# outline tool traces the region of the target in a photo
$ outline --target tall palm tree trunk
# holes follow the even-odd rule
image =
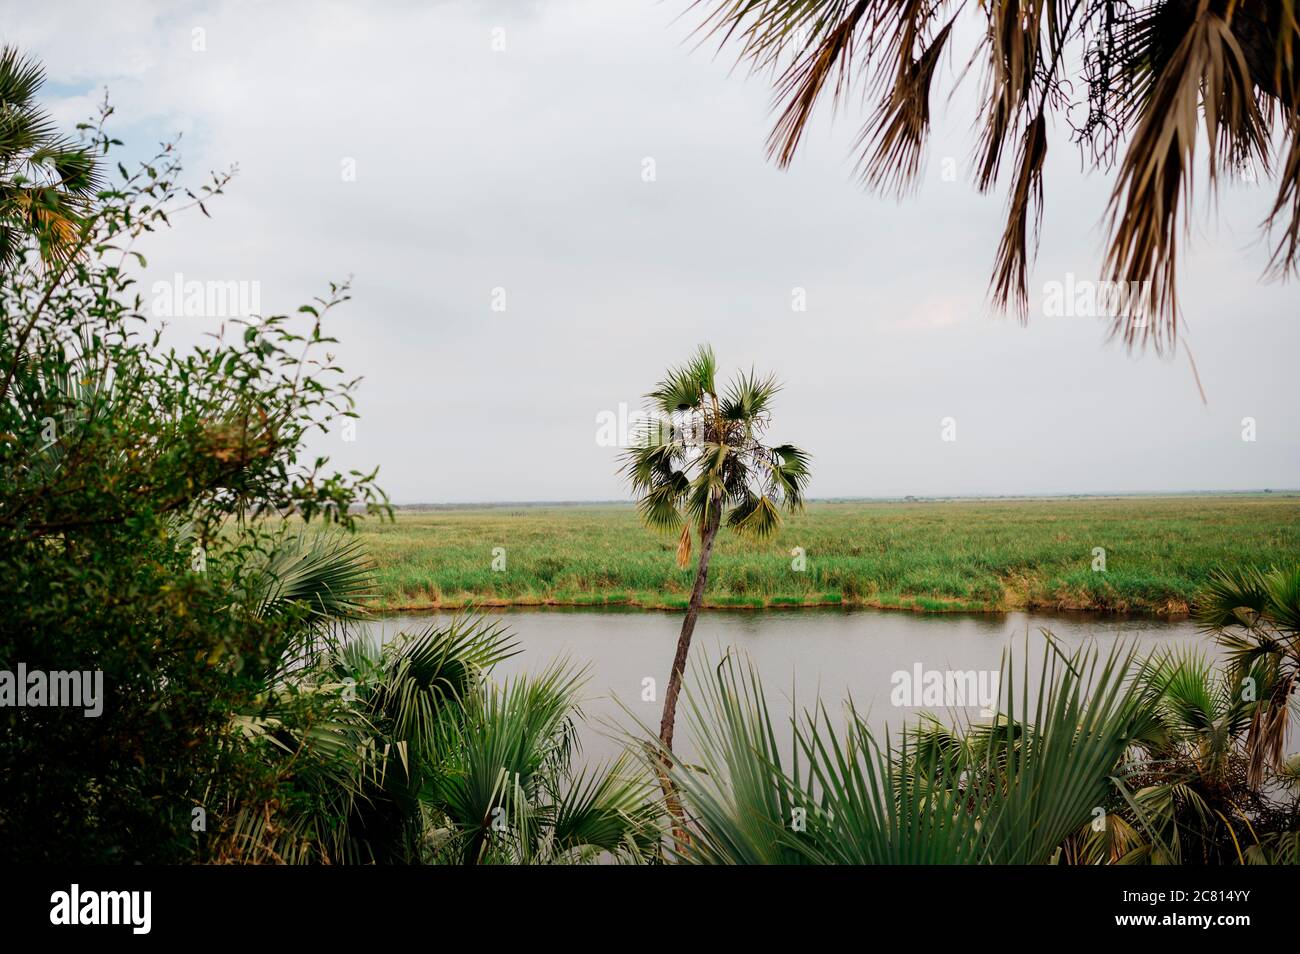
[[[666,695],[660,731],[659,775],[667,809],[672,825],[672,835],[679,851],[683,851],[690,841],[679,795],[668,774],[670,768],[677,702],[680,694],[696,620],[702,605],[713,544],[720,525],[721,513],[721,501],[717,500],[712,507],[701,536],[701,547],[697,575],[678,642]]]
[[[676,710],[696,621],[702,605],[707,580],[712,548],[719,528],[721,515],[721,501],[714,501],[701,536],[701,549],[696,579],[680,633],[665,699],[660,731],[660,739],[666,754],[672,751]]]

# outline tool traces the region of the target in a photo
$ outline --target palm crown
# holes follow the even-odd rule
[[[703,345],[689,362],[672,370],[647,396],[651,413],[637,446],[626,454],[626,473],[639,500],[639,511],[648,526],[665,531],[680,531],[677,561],[684,568],[690,557],[692,523],[702,535],[717,529],[725,515],[727,525],[737,532],[759,538],[770,536],[781,524],[780,508],[795,512],[802,507],[808,474],[808,455],[791,444],[768,446],[761,440],[770,424],[770,407],[781,386],[771,376],[761,377],[753,371],[736,375],[721,395],[715,383],[717,361],[711,348]]]
[[[58,134],[50,117],[36,104],[35,97],[45,79],[41,65],[8,46],[0,50],[0,265],[11,266],[17,259],[26,237],[36,237],[42,257],[49,261],[72,249],[77,239],[77,220],[85,214],[101,183],[92,155],[78,144]]]

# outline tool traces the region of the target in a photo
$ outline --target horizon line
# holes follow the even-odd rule
[[[977,501],[982,500],[1018,500],[1088,498],[1118,498],[1277,495],[1285,496],[1300,494],[1300,488],[1249,488],[1245,489],[1216,489],[1141,491],[1069,491],[1050,493],[966,494],[920,494],[864,496],[840,495],[805,498],[808,503]],[[455,508],[529,506],[588,506],[635,505],[635,499],[568,499],[445,501],[420,501],[403,503],[391,502],[393,508]]]

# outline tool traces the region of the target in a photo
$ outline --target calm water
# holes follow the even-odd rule
[[[752,660],[763,680],[775,719],[792,712],[791,698],[801,711],[819,695],[833,712],[849,695],[876,728],[897,727],[927,707],[901,708],[891,704],[892,676],[899,670],[998,670],[1004,649],[1013,648],[1018,671],[1028,642],[1030,664],[1035,675],[1046,643],[1040,629],[1049,629],[1064,646],[1076,647],[1092,639],[1105,651],[1118,642],[1138,644],[1141,650],[1178,646],[1212,647],[1191,622],[1075,615],[929,615],[904,612],[807,609],[763,612],[705,611],[698,620],[691,652],[693,665],[708,660],[716,663],[728,649]],[[497,675],[539,671],[559,656],[589,667],[584,699],[583,762],[602,761],[620,750],[622,733],[641,722],[657,730],[662,702],[642,701],[643,679],[654,678],[661,701],[681,624],[681,614],[638,610],[512,609],[491,614],[507,622],[524,652],[497,667]],[[371,633],[384,639],[449,621],[449,614],[392,616],[373,622]],[[689,759],[691,753],[683,705],[678,705],[678,753]],[[979,718],[979,708],[949,713],[959,719]]]

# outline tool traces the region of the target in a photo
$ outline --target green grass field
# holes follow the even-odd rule
[[[1296,560],[1300,553],[1300,495],[1038,499],[901,503],[813,503],[804,514],[790,517],[778,537],[761,543],[740,540],[724,530],[715,549],[707,596],[708,606],[744,608],[837,604],[933,611],[960,611],[1038,608],[1183,613],[1213,568],[1230,565],[1266,565]],[[378,567],[379,590],[375,608],[403,609],[489,605],[634,605],[665,609],[685,606],[695,571],[674,566],[675,541],[643,528],[632,506],[520,506],[400,512],[395,523],[366,522],[362,534]],[[1096,546],[1105,549],[1105,572],[1092,570]],[[804,572],[792,568],[796,546],[807,554]],[[505,571],[493,570],[494,548],[504,548]]]

